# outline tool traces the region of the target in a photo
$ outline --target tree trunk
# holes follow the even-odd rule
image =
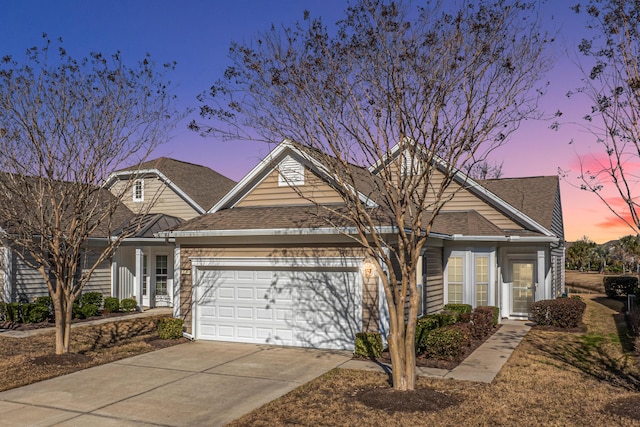
[[[69,334],[67,330],[70,322],[67,322],[67,313],[66,304],[64,304],[64,297],[61,291],[55,294],[52,294],[52,298],[54,307],[55,327],[55,354],[63,354],[68,352],[68,345],[65,344],[65,336]]]

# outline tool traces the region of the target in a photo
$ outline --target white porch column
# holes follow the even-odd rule
[[[143,278],[144,256],[142,248],[136,248],[135,257],[135,278],[134,280],[136,296],[136,300],[139,307],[142,308],[143,304],[143,285],[144,287]]]
[[[12,302],[11,298],[13,285],[12,278],[12,252],[9,247],[5,246],[6,247],[0,247],[0,280],[2,283],[2,294],[0,294],[0,301],[8,302]]]

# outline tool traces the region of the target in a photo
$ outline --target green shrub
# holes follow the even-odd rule
[[[442,308],[446,311],[458,312],[458,313],[462,314],[467,313],[471,313],[472,311],[472,306],[468,304],[447,304]]]
[[[31,303],[29,312],[23,314],[24,321],[27,323],[39,323],[47,321],[49,319],[50,315],[49,307],[43,305],[39,305],[35,303]]]
[[[120,305],[122,311],[126,312],[130,312],[136,310],[137,306],[137,302],[135,299],[131,298],[126,298],[121,300]]]
[[[80,305],[83,306],[89,304],[96,306],[98,309],[102,306],[103,297],[101,293],[97,292],[86,292],[81,295],[79,301]]]
[[[20,303],[17,302],[5,303],[5,316],[7,321],[12,322],[22,322],[21,311]]]
[[[638,278],[635,276],[604,276],[603,281],[606,295],[610,298],[621,297],[625,297],[630,294],[636,294],[638,291]]]
[[[80,306],[80,310],[84,318],[90,318],[98,315],[99,313],[99,307],[93,304],[85,304]]]
[[[478,309],[487,310],[491,310],[493,314],[493,325],[494,327],[498,325],[500,317],[500,311],[499,307],[493,306],[480,306],[476,308]]]
[[[0,321],[6,321],[6,312],[5,303],[2,301],[0,301]]]
[[[494,328],[494,311],[493,307],[488,307],[477,307],[471,314],[470,324],[471,326],[471,333],[474,339],[482,339],[491,334]]]
[[[572,298],[560,298],[553,300],[544,300],[533,303],[531,307],[532,320],[539,325],[548,326],[553,326],[563,328],[573,328],[580,325],[586,306],[584,302],[578,299]]]
[[[456,325],[451,325],[446,327],[433,330],[428,333],[425,341],[425,357],[434,359],[458,360],[461,355],[465,340],[464,332],[460,326]]]
[[[72,317],[76,319],[84,319],[85,317],[82,311],[81,306],[78,301],[74,301],[73,303],[72,310]]]
[[[370,333],[363,332],[359,333],[356,333],[355,342],[354,356],[366,358],[377,358],[381,356],[383,349],[383,344],[381,334],[372,332]]]
[[[104,311],[110,313],[115,313],[119,311],[120,309],[120,301],[115,297],[105,297],[104,300]]]

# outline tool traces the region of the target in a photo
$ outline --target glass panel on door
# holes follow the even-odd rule
[[[534,262],[514,262],[512,265],[512,314],[517,315],[525,315],[529,313],[529,309],[533,301],[534,277]]]

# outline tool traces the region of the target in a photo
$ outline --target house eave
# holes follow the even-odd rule
[[[506,236],[502,235],[494,236],[469,236],[457,234],[443,237],[445,240],[454,241],[486,242],[500,242],[523,243],[560,243],[561,239],[555,236]]]
[[[212,230],[195,230],[173,231],[168,231],[156,233],[155,236],[163,238],[178,238],[201,237],[217,237],[240,236],[281,236],[286,235],[290,236],[309,235],[352,235],[358,233],[358,229],[354,227],[331,227],[327,228],[294,228],[272,229]],[[398,228],[391,226],[376,227],[376,232],[380,234],[393,234],[398,232]]]

